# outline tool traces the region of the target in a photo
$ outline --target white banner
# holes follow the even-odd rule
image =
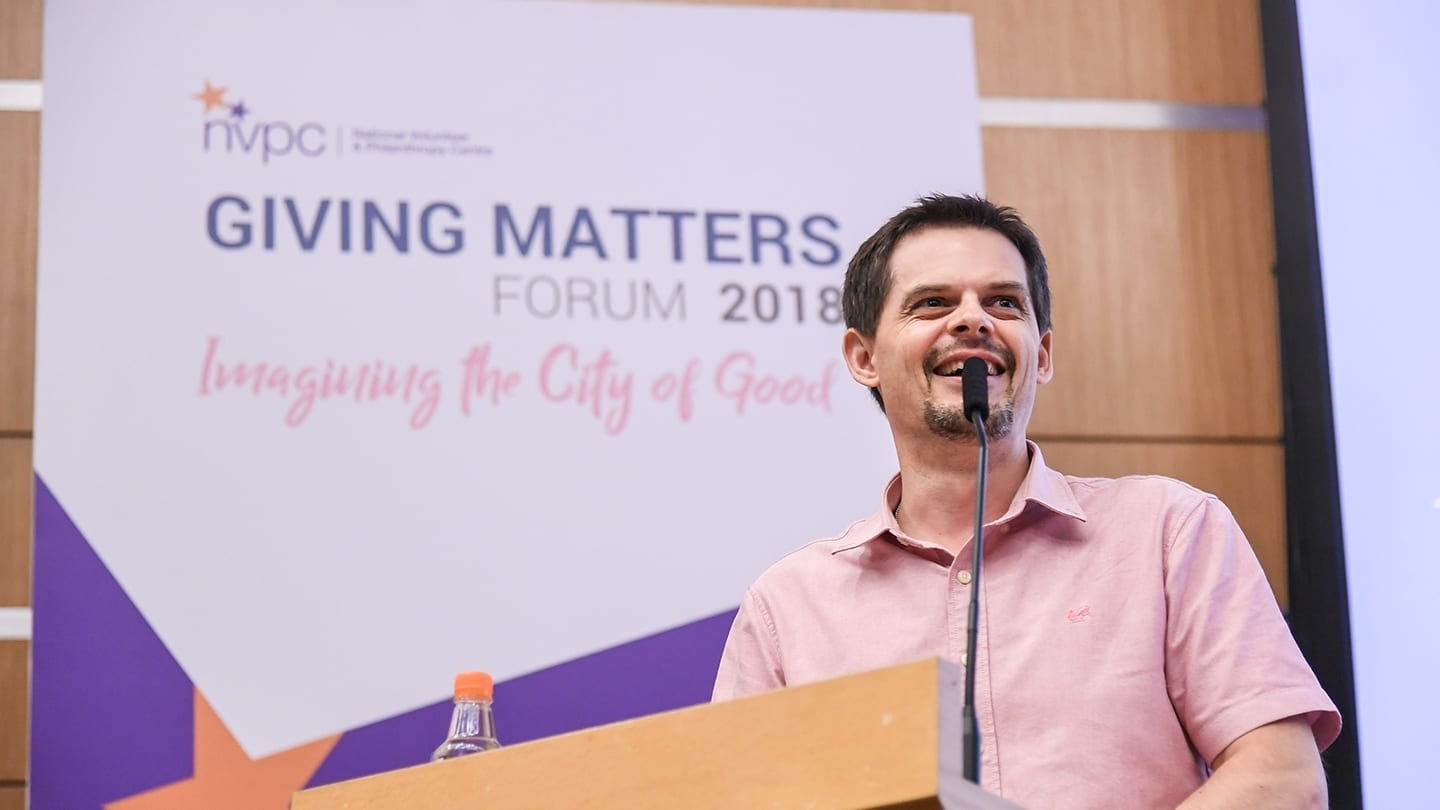
[[[170,650],[252,757],[433,702],[453,671],[485,666],[502,679],[726,609],[769,561],[871,509],[895,461],[879,413],[841,363],[839,288],[848,256],[888,216],[923,193],[978,191],[982,184],[970,20],[962,15],[605,4],[416,2],[412,3],[97,4],[48,2],[41,209],[36,469]]]

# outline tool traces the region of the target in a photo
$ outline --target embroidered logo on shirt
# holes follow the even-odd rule
[[[1070,623],[1078,623],[1086,621],[1091,615],[1091,608],[1088,604],[1068,611],[1066,617]]]

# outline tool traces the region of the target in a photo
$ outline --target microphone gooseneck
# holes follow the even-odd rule
[[[964,701],[962,712],[963,742],[963,774],[965,779],[978,785],[980,781],[979,767],[981,742],[975,708],[975,671],[983,547],[983,533],[988,461],[988,442],[985,422],[989,415],[988,364],[982,358],[972,357],[965,361],[962,372],[963,407],[965,415],[975,426],[978,439],[979,453],[975,494],[974,531],[971,542],[972,557],[966,643]]]

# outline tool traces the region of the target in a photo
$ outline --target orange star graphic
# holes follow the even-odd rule
[[[293,793],[303,788],[339,740],[337,735],[291,749],[257,760],[251,760],[197,689],[195,693],[194,733],[194,773],[192,777],[105,804],[107,810],[287,810]]]
[[[213,109],[217,107],[225,107],[224,95],[228,88],[224,87],[214,87],[207,79],[205,82],[205,89],[201,92],[193,96],[194,99],[202,101],[205,105],[204,113],[208,114]]]

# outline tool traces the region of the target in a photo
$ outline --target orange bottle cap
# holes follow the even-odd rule
[[[454,683],[454,697],[458,700],[490,701],[493,697],[493,680],[490,674],[482,671],[460,672],[456,677]]]

